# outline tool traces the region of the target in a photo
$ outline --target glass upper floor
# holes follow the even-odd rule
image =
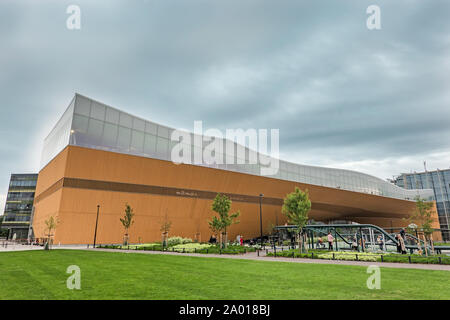
[[[41,165],[41,169],[68,145],[78,146],[171,161],[172,148],[180,142],[171,140],[172,133],[175,129],[133,116],[127,113],[81,95],[76,94],[61,118],[44,141]],[[303,165],[279,160],[279,170],[274,174],[267,177],[364,193],[400,199],[413,200],[418,196],[425,199],[432,199],[433,191],[429,189],[415,190],[407,190],[379,178],[366,174],[349,170]],[[258,153],[236,142],[232,142],[234,150],[231,155],[226,149],[223,154],[219,155],[223,162],[210,164],[203,163],[198,165],[219,169],[255,175],[261,175],[261,168],[265,166],[260,163],[253,163],[249,160]],[[190,134],[192,138],[189,147],[193,154],[197,151],[202,152],[210,142],[204,142],[200,151],[198,146],[193,143],[195,136]],[[239,148],[244,150],[241,157],[235,150]]]

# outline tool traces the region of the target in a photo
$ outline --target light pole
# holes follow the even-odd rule
[[[97,205],[97,211],[96,222],[95,229],[94,238],[94,242],[93,246],[95,249],[96,243],[96,239],[97,231],[98,221],[99,211],[100,205]]]
[[[260,210],[260,234],[261,248],[263,244],[263,240],[262,223],[262,197],[265,196],[261,193],[259,196]]]

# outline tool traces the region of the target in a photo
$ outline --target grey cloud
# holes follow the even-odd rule
[[[448,19],[450,4],[446,0],[418,1],[365,0],[327,1],[206,1],[78,1],[82,12],[82,30],[67,31],[65,9],[73,1],[22,1],[0,2],[0,37],[2,44],[0,55],[0,132],[1,136],[0,193],[6,192],[10,171],[36,171],[39,164],[39,148],[46,133],[59,117],[76,91],[139,116],[176,127],[191,128],[194,120],[203,120],[205,127],[232,128],[280,128],[281,151],[293,161],[324,165],[362,161],[361,169],[381,177],[398,173],[398,165],[378,171],[377,162],[389,163],[386,159],[410,157],[408,165],[417,162],[420,166],[425,155],[444,154],[450,148],[449,125],[450,23]],[[365,27],[367,6],[375,3],[381,6],[382,31],[370,31]]]

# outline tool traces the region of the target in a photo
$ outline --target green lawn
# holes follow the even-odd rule
[[[369,290],[366,286],[367,275],[365,267],[332,265],[291,263],[183,256],[68,250],[53,250],[49,251],[0,252],[0,299],[450,299],[450,271],[439,271],[381,268],[381,290]],[[66,281],[69,276],[66,272],[68,265],[78,265],[81,269],[81,290],[70,290],[66,288]]]

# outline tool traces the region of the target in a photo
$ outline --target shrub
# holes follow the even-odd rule
[[[356,253],[358,256],[358,261],[371,261],[376,262],[378,257],[379,259],[380,254],[368,253],[344,252],[324,252],[319,251],[315,250],[311,250],[307,253],[300,254],[297,250],[289,250],[277,251],[276,254],[277,257],[314,258],[322,259],[326,259],[333,260],[333,253],[334,253],[334,260],[343,260],[352,261],[356,260]],[[266,256],[275,256],[274,252],[269,252]]]
[[[205,249],[201,250],[200,253],[217,254],[221,254],[219,253],[226,254],[242,254],[246,252],[256,252],[255,248],[251,247],[236,245],[230,245],[225,249],[220,249],[220,247],[216,245],[215,245]]]
[[[140,250],[159,251],[162,251],[163,248],[161,244],[159,243],[155,243],[151,244],[148,244],[139,246],[135,249]]]
[[[276,257],[287,257],[292,258],[292,257],[299,258],[310,258],[312,257],[311,253],[299,253],[298,250],[294,250],[290,249],[291,250],[276,251]],[[274,252],[268,252],[267,256],[274,257],[275,257],[275,256]],[[314,256],[317,257],[317,255]]]
[[[168,238],[167,243],[167,245],[171,247],[176,245],[183,244],[192,243],[193,241],[193,240],[189,238],[185,238],[177,236],[173,237]]]
[[[183,238],[182,240],[182,244],[186,244],[193,243],[193,240],[190,238]]]
[[[212,245],[207,243],[184,243],[186,244],[181,244],[173,246],[171,249],[171,250],[179,252],[196,252],[210,247],[214,245]]]
[[[361,253],[350,253],[342,252],[336,253],[335,251],[334,255],[334,259],[337,260],[356,261],[358,256],[358,261],[369,261],[376,262],[377,260],[380,256],[379,254]],[[318,255],[319,260],[320,259],[329,259],[329,260],[333,259],[333,253],[324,253]]]
[[[450,265],[450,257],[446,256],[439,255],[426,257],[426,256],[415,255],[411,255],[411,263],[432,264],[439,264],[439,259],[442,265],[443,264]],[[383,256],[383,262],[388,262],[409,263],[409,259],[407,255],[387,255]],[[381,261],[380,257],[377,261]]]

